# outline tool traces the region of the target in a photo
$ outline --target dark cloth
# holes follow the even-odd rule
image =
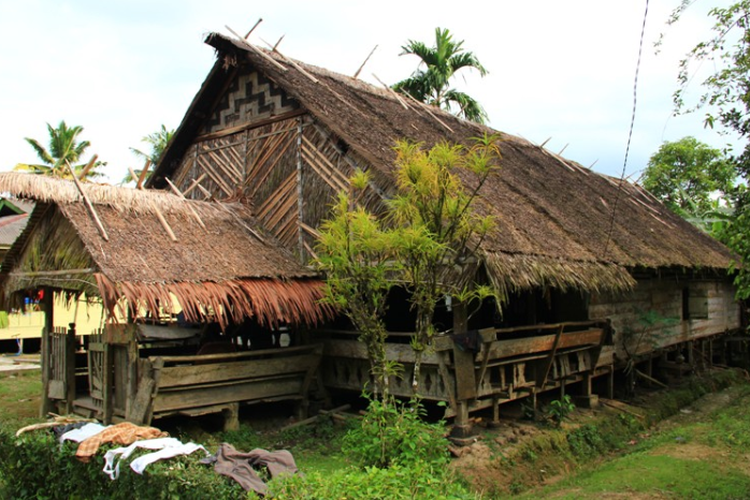
[[[466,352],[479,353],[483,342],[480,334],[478,330],[471,330],[467,332],[459,334],[451,334],[450,337],[459,348],[461,350]]]
[[[243,452],[236,450],[231,444],[221,443],[215,456],[202,460],[201,463],[214,463],[214,469],[217,473],[228,477],[238,482],[245,491],[253,491],[264,496],[268,487],[253,468],[266,467],[272,479],[284,474],[293,474],[298,471],[292,454],[286,450],[270,452],[262,449],[254,449],[249,452]]]
[[[84,426],[89,422],[77,422],[63,425],[54,427],[53,430],[55,437],[59,440],[61,436],[68,432],[68,431],[80,428]]]

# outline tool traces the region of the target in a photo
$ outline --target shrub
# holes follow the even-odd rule
[[[239,485],[213,472],[213,467],[197,463],[201,457],[199,453],[152,464],[143,475],[138,475],[123,463],[119,479],[112,481],[103,472],[103,450],[87,464],[81,463],[75,458],[76,444],[68,442],[60,445],[51,433],[39,431],[16,438],[7,429],[0,429],[0,476],[1,482],[0,498],[29,499],[131,499],[135,498],[154,499],[238,499],[248,497]]]
[[[445,467],[418,461],[408,465],[394,464],[387,468],[367,467],[363,469],[351,468],[343,469],[327,474],[315,472],[304,475],[297,475],[271,481],[268,497],[283,500],[291,500],[316,498],[323,499],[369,500],[407,498],[417,498],[426,500],[437,499],[473,499],[477,497],[452,477]]]
[[[344,438],[343,452],[363,467],[384,467],[409,464],[419,461],[437,465],[448,463],[448,442],[444,436],[444,423],[431,424],[423,421],[424,409],[418,401],[411,401],[408,405],[391,398],[386,400],[371,400],[360,426],[349,431]]]
[[[575,409],[575,405],[571,400],[570,396],[566,394],[560,399],[551,401],[548,413],[549,418],[559,427],[562,423]]]

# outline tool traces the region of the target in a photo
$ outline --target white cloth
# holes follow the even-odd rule
[[[88,438],[94,436],[108,427],[97,423],[87,423],[87,424],[77,429],[71,430],[63,434],[60,438],[61,443],[67,440],[70,440],[79,443]]]
[[[162,449],[162,450],[139,457],[132,461],[130,465],[131,469],[141,475],[147,466],[159,460],[171,458],[181,455],[188,455],[201,448],[208,456],[208,453],[202,445],[190,442],[177,447],[171,447]]]
[[[167,437],[165,438],[160,438],[136,441],[127,447],[121,447],[110,450],[105,454],[105,464],[103,471],[113,480],[117,478],[120,472],[119,468],[121,460],[126,460],[137,448],[141,448],[160,451],[142,456],[134,460],[130,466],[137,473],[142,474],[146,467],[155,461],[180,455],[185,455],[190,454],[199,449],[206,451],[203,446],[192,443],[184,444],[176,438]]]

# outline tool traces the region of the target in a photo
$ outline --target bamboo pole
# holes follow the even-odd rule
[[[454,130],[449,126],[441,120],[434,114],[430,110],[428,105],[419,101],[412,96],[408,92],[403,94],[408,98],[421,105],[426,112],[441,125],[449,131],[454,133]]]
[[[263,20],[262,18],[259,18],[253,26],[247,33],[244,38],[245,38],[246,41],[247,39],[258,26]]]
[[[104,227],[101,222],[97,213],[85,192],[72,167],[66,160],[66,164],[72,177],[74,183],[84,201],[84,203],[100,234],[105,241],[109,241],[109,238]]]
[[[82,181],[94,165],[95,164],[97,159],[98,159],[98,155],[94,155],[88,163],[79,174],[78,179]]]
[[[169,179],[165,177],[165,179],[168,184],[173,192],[179,197],[183,200],[185,200],[189,209],[200,226],[204,229],[207,229],[204,223],[198,214],[194,209],[189,203],[183,193],[179,191],[179,190]]]
[[[372,76],[388,91],[393,94],[396,99],[402,106],[403,107],[408,110],[410,109],[406,103],[402,100],[398,93],[394,91],[391,87],[386,84],[381,80],[373,73]]]
[[[355,79],[357,79],[362,70],[373,54],[378,47],[378,45],[376,45],[369,54],[359,68],[355,73],[353,77]]]
[[[287,68],[279,63],[272,57],[268,55],[248,42],[228,26],[225,25],[225,28],[231,32],[237,39],[241,43],[247,48],[251,51],[263,58],[275,66],[279,69],[283,71],[287,71]]]
[[[199,179],[193,179],[191,180],[191,184],[183,193],[184,196],[187,196],[192,190],[196,188],[199,183],[208,175],[204,172],[197,178]]]
[[[138,189],[142,189],[142,186],[150,167],[152,163],[150,159],[147,159],[145,163],[141,173],[137,181],[136,188]]]
[[[157,218],[167,233],[171,240],[175,242],[178,241],[176,236],[166,220],[158,207],[154,207]]]
[[[265,240],[253,229],[250,227],[239,217],[232,211],[225,206],[219,201],[215,200],[218,206],[234,217],[238,223],[260,241],[265,244]],[[197,187],[203,192],[207,199],[212,199],[213,197],[209,191],[205,189],[202,185],[198,184],[197,183]]]

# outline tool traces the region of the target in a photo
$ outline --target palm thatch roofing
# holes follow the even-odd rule
[[[733,257],[727,248],[670,211],[641,187],[595,172],[519,137],[500,132],[502,157],[499,173],[482,188],[480,206],[497,219],[497,230],[483,242],[482,249],[489,274],[495,285],[504,290],[546,285],[592,291],[628,289],[635,284],[631,271],[638,269],[712,270],[724,274]],[[394,145],[398,139],[409,139],[429,147],[441,141],[468,144],[473,138],[498,132],[396,94],[388,88],[380,88],[353,78],[287,58],[277,52],[260,49],[240,40],[213,33],[205,41],[217,50],[217,61],[191,106],[151,180],[152,187],[165,186],[165,179],[173,174],[190,142],[199,132],[231,74],[229,67],[234,64],[249,64],[273,82],[348,145],[349,149],[366,160],[378,179],[390,179],[395,160]]]
[[[80,185],[103,228],[101,232],[77,187],[69,181],[22,173],[0,173],[0,191],[37,202],[29,224],[11,248],[0,269],[5,294],[42,286],[100,295],[107,310],[114,315],[115,308],[127,304],[135,311],[145,309],[158,316],[160,307],[178,301],[189,321],[215,319],[223,324],[254,316],[263,325],[283,322],[316,324],[330,315],[328,308],[320,305],[322,282],[309,270],[296,263],[292,256],[254,228],[255,222],[243,205],[185,200],[175,195],[153,190],[145,191],[105,185],[85,184]]]

